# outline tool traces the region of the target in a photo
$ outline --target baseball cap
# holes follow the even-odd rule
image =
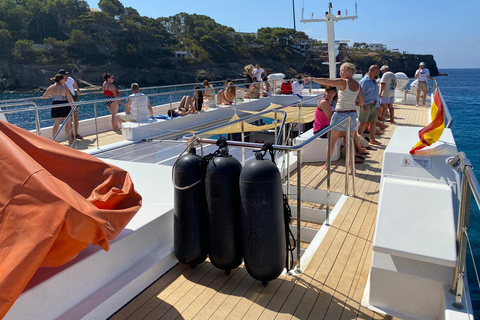
[[[422,62],[418,65],[423,66],[425,66],[425,64],[426,63]]]
[[[389,66],[388,65],[384,65],[379,69],[382,71],[385,69],[389,69]]]
[[[68,72],[64,69],[60,69],[58,72],[58,74],[68,75],[70,73]]]

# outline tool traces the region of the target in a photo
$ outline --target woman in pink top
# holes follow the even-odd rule
[[[338,102],[334,113],[331,119],[331,124],[335,124],[347,118],[350,118],[350,134],[353,140],[356,135],[356,106],[364,106],[365,103],[362,89],[358,82],[353,79],[356,69],[354,64],[346,62],[342,64],[340,68],[340,74],[341,78],[334,79],[320,78],[311,78],[310,80],[320,84],[338,87],[339,91],[338,96]],[[333,155],[334,147],[339,137],[347,131],[347,122],[344,122],[332,129],[331,149],[331,153]],[[327,162],[324,167],[326,170],[327,166]],[[353,152],[352,154],[352,163],[353,161]],[[350,167],[350,172],[352,171],[352,167]]]
[[[323,98],[319,101],[316,109],[314,122],[313,129],[313,133],[315,134],[322,130],[330,125],[330,120],[332,116],[334,109],[334,102],[336,101],[337,89],[336,87],[326,86]],[[319,138],[324,138],[328,136],[325,134]]]

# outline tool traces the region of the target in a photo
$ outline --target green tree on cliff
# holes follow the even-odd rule
[[[111,16],[111,17],[115,17],[119,16],[124,13],[125,9],[121,2],[118,0],[100,0],[98,4],[99,8],[105,13]]]

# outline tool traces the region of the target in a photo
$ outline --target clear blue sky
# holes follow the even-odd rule
[[[350,46],[355,42],[382,43],[389,49],[397,49],[415,54],[433,54],[439,68],[480,68],[480,0],[402,0],[358,0],[358,19],[352,21],[348,20],[335,23],[335,36],[337,40],[350,40]],[[254,32],[263,27],[284,27],[293,28],[292,0],[243,0],[239,1],[211,0],[206,1],[176,0],[153,1],[149,0],[120,0],[125,7],[133,7],[142,15],[154,18],[171,16],[183,12],[207,15],[219,23],[233,28],[237,31],[246,32]],[[325,23],[300,23],[302,6],[307,20],[314,11],[314,18],[321,18],[328,9],[328,0],[295,0],[296,24],[297,30],[303,31],[313,39],[327,40]],[[332,0],[334,13],[340,9],[344,15],[346,8],[350,16],[355,13],[355,0]],[[87,0],[91,8],[98,8],[98,0]]]

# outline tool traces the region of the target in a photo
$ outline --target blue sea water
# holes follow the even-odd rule
[[[168,88],[162,88],[142,90],[144,94],[161,94],[150,98],[152,105],[158,105],[181,100],[182,96],[186,94],[193,95],[193,89],[192,85],[179,85],[179,86]],[[24,112],[6,114],[8,121],[15,124],[20,127],[29,130],[35,129],[35,110]],[[94,118],[96,112],[99,117],[111,114],[104,103],[89,103],[80,105],[79,120]],[[0,94],[0,100],[34,98],[41,96],[44,92],[5,92]],[[54,125],[50,113],[50,109],[39,110],[39,115],[41,127],[46,127]],[[85,92],[80,98],[81,102],[105,99],[102,93]],[[51,105],[51,99],[31,99],[39,107]],[[17,106],[12,109],[16,109],[34,108],[32,104]],[[127,96],[131,94],[131,90],[126,90],[120,93],[120,96]],[[184,93],[168,95],[168,92],[177,91],[184,91]],[[119,112],[123,112],[125,108],[120,105]],[[0,107],[6,104],[2,103]],[[123,100],[124,104],[127,101]]]
[[[452,127],[458,150],[466,153],[476,171],[476,175],[480,180],[480,149],[478,148],[480,139],[480,127],[477,126],[477,122],[480,118],[480,86],[476,83],[480,76],[480,69],[441,69],[438,71],[449,74],[445,77],[439,76],[436,79],[453,119]],[[480,212],[477,206],[472,202],[469,235],[476,263],[480,266]],[[480,319],[480,290],[475,274],[472,260],[468,251],[468,276],[475,317]],[[35,112],[31,111],[28,115],[12,114],[8,116],[9,121],[29,130],[34,129]],[[39,96],[39,93],[0,93],[0,100],[18,98]],[[93,104],[81,107],[80,119],[92,118],[94,114]],[[42,126],[52,125],[49,109],[40,113]],[[153,99],[152,104],[155,105],[170,102],[169,96],[162,96]],[[98,116],[110,114],[103,103],[97,105]],[[103,99],[102,94],[85,96],[81,100],[88,100]],[[38,101],[40,106],[50,104],[50,99],[43,101]],[[171,100],[176,101],[180,100],[182,95],[174,95]],[[186,87],[182,90],[191,90],[191,87]],[[154,93],[152,90],[145,93]]]

